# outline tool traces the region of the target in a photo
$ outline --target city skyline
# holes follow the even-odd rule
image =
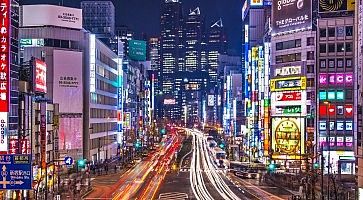
[[[201,0],[197,2],[193,0],[182,0],[183,8],[183,13],[186,17],[190,10],[194,10],[196,7],[200,7],[201,15],[205,17],[206,23],[206,27],[209,27],[221,18],[227,33],[228,47],[229,53],[233,55],[240,55],[241,51],[241,32],[242,26],[239,22],[241,18],[240,11],[242,8],[242,3],[238,0],[230,0],[228,4],[214,0]],[[114,3],[116,12],[116,26],[126,25],[134,31],[139,38],[142,33],[146,33],[148,37],[160,36],[160,11],[161,1],[152,1],[148,0],[132,1],[121,0],[119,1],[111,1]],[[63,1],[63,6],[68,6],[78,8],[80,8],[80,3],[82,0],[26,0],[22,0],[20,3],[24,5],[31,4],[48,4],[61,5]],[[140,9],[140,12],[133,12],[134,8]],[[237,23],[239,27],[235,27]]]

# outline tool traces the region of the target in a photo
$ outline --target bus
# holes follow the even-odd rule
[[[214,163],[219,167],[223,167],[222,168],[226,167],[225,164],[224,160],[226,159],[226,152],[222,150],[222,149],[218,147],[213,147],[215,148],[211,148],[211,150],[213,158]]]

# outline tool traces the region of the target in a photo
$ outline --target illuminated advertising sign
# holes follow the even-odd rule
[[[248,0],[245,0],[245,1],[242,8],[242,20],[244,20],[248,12]]]
[[[20,39],[20,43],[19,41],[21,47],[43,47],[44,45],[44,39]]]
[[[271,90],[272,92],[276,91],[280,91],[297,90],[305,90],[306,88],[306,77],[287,77],[289,78],[272,79],[271,82]]]
[[[53,26],[70,28],[75,29],[82,29],[82,10],[80,9],[73,8],[61,6],[51,5],[23,5],[22,8],[22,18],[21,22],[23,27],[46,26]]]
[[[128,43],[128,55],[131,60],[140,61],[145,61],[146,59],[146,41],[138,40],[129,40]]]
[[[164,99],[164,105],[175,105],[176,104],[176,100],[174,99]]]
[[[272,33],[273,35],[281,33],[299,30],[307,29],[312,27],[312,9],[311,0],[275,0],[272,4]]]
[[[319,12],[322,13],[339,12],[350,11],[354,11],[355,7],[355,0],[341,0],[337,1],[323,0],[319,0]]]
[[[322,116],[330,116],[332,117],[336,115],[337,111],[336,106],[334,105],[329,105],[329,107],[328,109],[328,105],[325,105],[323,104],[319,106],[319,115]]]
[[[246,39],[244,40],[246,44],[247,43],[249,42],[249,25],[245,24],[245,28],[244,26],[245,31],[244,31],[245,33],[244,38]],[[248,52],[247,50],[246,54]]]
[[[9,88],[10,83],[9,78],[10,77],[9,70],[10,60],[9,58],[10,50],[10,1],[9,0],[1,0],[0,11],[1,26],[0,33],[1,38],[0,42],[1,44],[0,53],[0,109],[0,152],[8,152],[8,123],[9,101]]]
[[[302,73],[302,67],[300,66],[287,66],[283,67],[277,68],[276,67],[274,75],[277,76],[282,76],[301,75]]]
[[[125,112],[124,115],[124,119],[123,121],[125,130],[126,129],[131,129],[131,112]]]
[[[300,105],[277,105],[271,106],[271,115],[274,116],[306,116],[307,112],[306,108],[306,104],[302,104]]]
[[[305,133],[304,128],[304,118],[294,118],[290,117],[288,118],[272,118],[272,140],[273,158],[277,159],[281,158],[294,159],[298,159],[300,156],[300,152],[305,152],[304,145],[305,138],[303,133]]]
[[[303,99],[306,99],[306,91],[285,91],[281,92],[273,92],[271,95],[271,100],[273,103],[283,101],[301,101]],[[302,97],[303,95],[303,98]]]
[[[95,92],[96,90],[96,38],[94,34],[91,34],[89,40],[89,55],[90,79],[90,92]]]
[[[353,85],[353,73],[320,73],[319,76],[319,81],[320,85],[344,85],[342,84],[349,85]]]
[[[208,106],[214,106],[214,95],[208,95]]]
[[[345,105],[345,114],[344,112],[345,117],[353,117],[353,105],[352,104],[349,104]]]
[[[250,5],[253,6],[263,6],[263,0],[250,0]],[[247,1],[249,0],[245,0]]]
[[[40,141],[41,159],[41,164],[42,168],[46,168],[46,144],[47,126],[46,112],[47,112],[46,108],[47,104],[46,102],[41,102],[40,105]]]
[[[42,61],[38,59],[35,59],[34,63],[35,73],[35,78],[34,83],[35,81],[35,86],[34,91],[37,92],[41,93],[45,93],[47,92],[46,79],[46,72],[47,68],[45,62]]]
[[[346,151],[348,150],[342,151],[325,151],[324,149],[323,154],[324,158],[326,162],[324,167],[324,173],[325,175],[328,171],[328,163],[330,163],[329,168],[330,166],[330,173],[334,173],[354,175],[356,167],[355,166],[355,156],[353,151]]]
[[[344,100],[345,96],[344,91],[339,90],[337,91],[319,91],[319,99],[322,100],[327,100],[325,99],[332,100]]]

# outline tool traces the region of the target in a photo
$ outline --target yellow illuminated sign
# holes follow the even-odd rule
[[[306,77],[288,77],[286,78],[272,79],[271,81],[270,88],[272,92],[279,91],[301,90],[306,90]]]
[[[299,156],[305,152],[304,122],[304,118],[291,117],[289,118],[272,118],[272,145],[273,155],[278,157],[285,156],[290,156],[294,157]]]

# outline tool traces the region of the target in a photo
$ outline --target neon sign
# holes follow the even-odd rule
[[[323,73],[319,74],[319,81],[320,85],[329,85],[327,84],[334,85],[343,85],[341,84],[352,85],[353,83],[353,73]]]

